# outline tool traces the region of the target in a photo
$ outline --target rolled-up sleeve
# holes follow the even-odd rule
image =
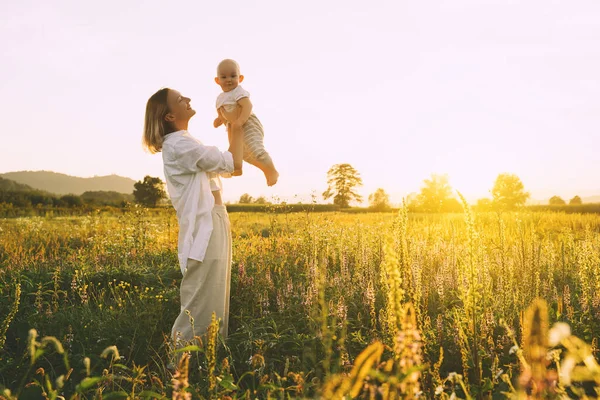
[[[210,190],[212,191],[216,191],[221,190],[221,184],[219,176],[219,174],[215,173],[208,173],[208,175],[210,186]]]
[[[190,173],[198,171],[212,172],[221,173],[234,171],[232,154],[228,151],[221,152],[216,146],[206,146],[201,144],[190,138],[185,138],[177,143],[175,151],[175,162],[180,168]]]

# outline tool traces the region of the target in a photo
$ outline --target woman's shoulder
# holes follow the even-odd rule
[[[163,149],[166,147],[173,149],[193,143],[198,145],[200,142],[199,140],[190,135],[188,131],[178,131],[169,134],[165,136],[163,143]]]
[[[166,135],[162,148],[163,160],[174,160],[179,158],[182,154],[186,154],[197,151],[199,149],[206,147],[200,140],[192,136],[186,131]]]

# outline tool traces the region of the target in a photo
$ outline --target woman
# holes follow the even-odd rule
[[[204,334],[210,323],[213,311],[222,322],[221,331],[223,337],[227,337],[231,268],[231,236],[229,219],[221,198],[219,173],[232,173],[234,155],[242,151],[240,130],[231,134],[229,151],[222,152],[213,146],[205,146],[187,132],[189,120],[196,112],[190,106],[191,99],[183,96],[176,90],[164,88],[152,95],[148,101],[146,108],[143,144],[151,153],[162,152],[167,189],[176,212],[179,225],[178,256],[183,276],[180,288],[181,310],[172,329],[172,337],[176,342],[193,340],[194,336]]]

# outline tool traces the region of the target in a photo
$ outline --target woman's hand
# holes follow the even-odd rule
[[[222,125],[223,125],[223,119],[222,121],[221,117],[218,117],[214,120],[213,125],[216,129],[217,128]]]
[[[238,129],[242,127],[245,122],[240,119],[238,119],[231,123],[232,130],[233,129]]]
[[[238,119],[240,114],[240,112],[239,107],[236,107],[235,111],[227,112],[223,106],[218,109],[219,116],[222,120],[224,122],[232,122]]]

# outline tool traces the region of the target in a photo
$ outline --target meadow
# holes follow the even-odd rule
[[[438,215],[406,212],[357,214],[305,212],[287,213],[230,213],[234,243],[229,337],[224,342],[211,331],[188,346],[188,352],[174,354],[167,336],[179,310],[178,287],[181,277],[177,261],[177,223],[173,211],[132,207],[119,212],[99,212],[84,216],[53,216],[0,219],[0,399],[29,398],[283,398],[538,398],[595,397],[600,381],[600,368],[596,362],[600,321],[600,215],[552,212],[474,212]],[[178,371],[173,376],[167,365],[179,357]]]

